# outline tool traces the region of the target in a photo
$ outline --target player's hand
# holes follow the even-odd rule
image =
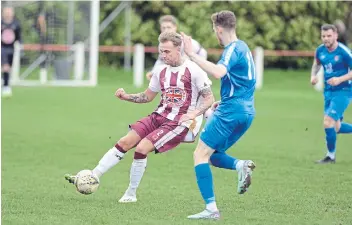
[[[115,93],[115,96],[120,99],[122,100],[126,100],[127,99],[127,95],[124,89],[122,88],[120,88],[118,89],[117,90]]]
[[[333,77],[331,78],[326,82],[332,86],[336,86],[340,84],[342,81],[340,78],[341,77]]]
[[[311,76],[311,83],[312,85],[316,85],[318,82],[318,77],[316,76]]]
[[[186,114],[182,115],[178,123],[179,125],[183,123],[184,122],[195,119],[195,115],[194,115],[190,113],[188,114]]]
[[[152,72],[148,72],[146,75],[146,78],[149,80],[151,80],[152,74],[153,76]]]
[[[189,56],[193,53],[192,46],[192,40],[191,36],[186,35],[185,33],[181,32],[181,34],[183,38],[184,48],[184,52],[187,53],[185,54]]]
[[[217,101],[213,103],[211,107],[211,110],[214,111],[215,111],[215,110],[218,106],[220,103],[220,101]]]

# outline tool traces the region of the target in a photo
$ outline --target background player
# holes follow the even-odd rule
[[[162,16],[159,20],[160,28],[161,33],[167,31],[177,32],[177,20],[174,16],[170,15],[164,15],[166,16]],[[192,40],[192,48],[195,53],[206,59],[207,57],[207,52],[199,43],[199,42],[193,39]],[[159,55],[157,60],[152,70],[158,66],[158,65],[163,64],[161,56]],[[147,79],[150,80],[150,79],[152,75],[152,71],[151,71],[146,74]]]
[[[182,39],[181,35],[174,32],[163,32],[159,37],[160,49],[160,53],[165,64],[155,69],[148,88],[144,92],[136,94],[128,94],[121,88],[116,91],[115,96],[122,100],[137,103],[144,103],[151,102],[160,91],[162,94],[162,99],[157,109],[150,115],[138,121],[134,124],[130,125],[131,129],[126,136],[122,137],[113,148],[112,148],[103,156],[98,165],[94,168],[93,173],[100,177],[119,162],[130,149],[136,147],[133,161],[130,172],[130,184],[120,202],[137,202],[136,191],[144,173],[147,163],[147,154],[155,150],[158,154],[176,148],[184,139],[189,129],[192,129],[195,117],[204,113],[211,105],[214,99],[207,74],[198,66],[193,62],[186,58],[182,57],[181,50]],[[183,123],[178,123],[182,116],[186,114],[190,116],[189,120]],[[66,179],[73,184],[75,177],[68,175]],[[198,105],[199,98],[201,102]]]
[[[245,42],[237,38],[236,31],[236,18],[233,12],[229,11],[222,11],[211,15],[214,31],[221,46],[225,48],[220,60],[217,64],[212,63],[193,53],[191,38],[183,33],[185,47],[185,51],[189,58],[196,63],[209,74],[213,75],[217,79],[221,79],[221,101],[215,104],[214,108],[216,108],[213,114],[208,120],[201,134],[199,142],[194,154],[194,161],[197,183],[202,196],[206,204],[206,209],[200,213],[187,217],[191,219],[220,219],[220,214],[216,205],[213,187],[213,181],[209,161],[216,167],[234,170],[238,170],[238,193],[244,194],[251,183],[251,177],[252,171],[255,167],[254,163],[250,160],[239,160],[230,156],[225,153],[233,144],[237,142],[248,129],[250,127],[255,114],[254,104],[255,78],[254,62],[250,50]]]
[[[9,84],[10,74],[13,60],[14,50],[14,43],[17,41],[21,42],[21,29],[19,21],[15,19],[14,10],[11,6],[5,6],[3,9],[1,24],[1,64],[3,81],[2,96],[7,97],[11,96],[12,92],[11,88]]]
[[[324,92],[324,125],[326,137],[327,148],[328,150],[325,158],[321,160],[317,161],[317,163],[335,163],[336,143],[336,137],[337,133],[352,133],[352,124],[342,123],[343,115],[349,104],[352,96],[352,71],[351,73],[352,65],[352,55],[351,50],[341,43],[337,41],[338,36],[336,27],[330,24],[326,24],[321,27],[321,38],[323,42],[316,50],[315,58],[313,63],[311,75],[311,82],[313,86],[318,82],[317,74],[322,64],[324,71],[324,81],[325,85]]]

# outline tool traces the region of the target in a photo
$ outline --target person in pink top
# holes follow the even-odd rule
[[[119,88],[114,95],[121,100],[136,103],[146,103],[150,102],[161,92],[161,98],[160,103],[156,109],[149,115],[130,125],[130,131],[115,144],[101,159],[98,164],[93,170],[93,174],[100,177],[123,159],[126,153],[131,149],[135,147],[134,159],[130,171],[130,182],[127,190],[119,202],[137,202],[136,192],[145,170],[147,163],[147,154],[151,152],[162,153],[173,149],[181,143],[185,141],[186,136],[189,131],[193,132],[194,138],[197,136],[201,124],[197,123],[196,118],[204,113],[211,106],[214,101],[214,97],[211,88],[211,83],[207,75],[197,64],[182,56],[181,52],[182,36],[175,32],[171,31],[161,33],[159,37],[159,50],[164,63],[153,70],[153,74],[150,81],[149,86],[145,91],[137,94],[128,94],[123,88]],[[75,180],[75,175],[69,175],[65,177],[69,182],[74,184]]]

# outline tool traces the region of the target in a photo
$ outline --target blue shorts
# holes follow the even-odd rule
[[[201,131],[200,139],[207,145],[218,152],[224,152],[237,142],[241,137],[248,129],[251,125],[255,115],[247,114],[231,114],[230,118],[215,111],[213,115],[208,119],[202,132]]]
[[[324,105],[324,114],[334,119],[335,121],[342,120],[343,116],[343,115],[349,104],[351,100],[351,98],[347,95],[340,94],[338,95],[325,94]]]

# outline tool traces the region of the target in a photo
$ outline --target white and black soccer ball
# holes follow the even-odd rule
[[[94,175],[92,171],[87,169],[79,172],[76,176],[75,184],[77,191],[81,193],[82,194],[88,195],[93,193],[97,191],[98,188],[100,183],[99,178],[95,175]]]

